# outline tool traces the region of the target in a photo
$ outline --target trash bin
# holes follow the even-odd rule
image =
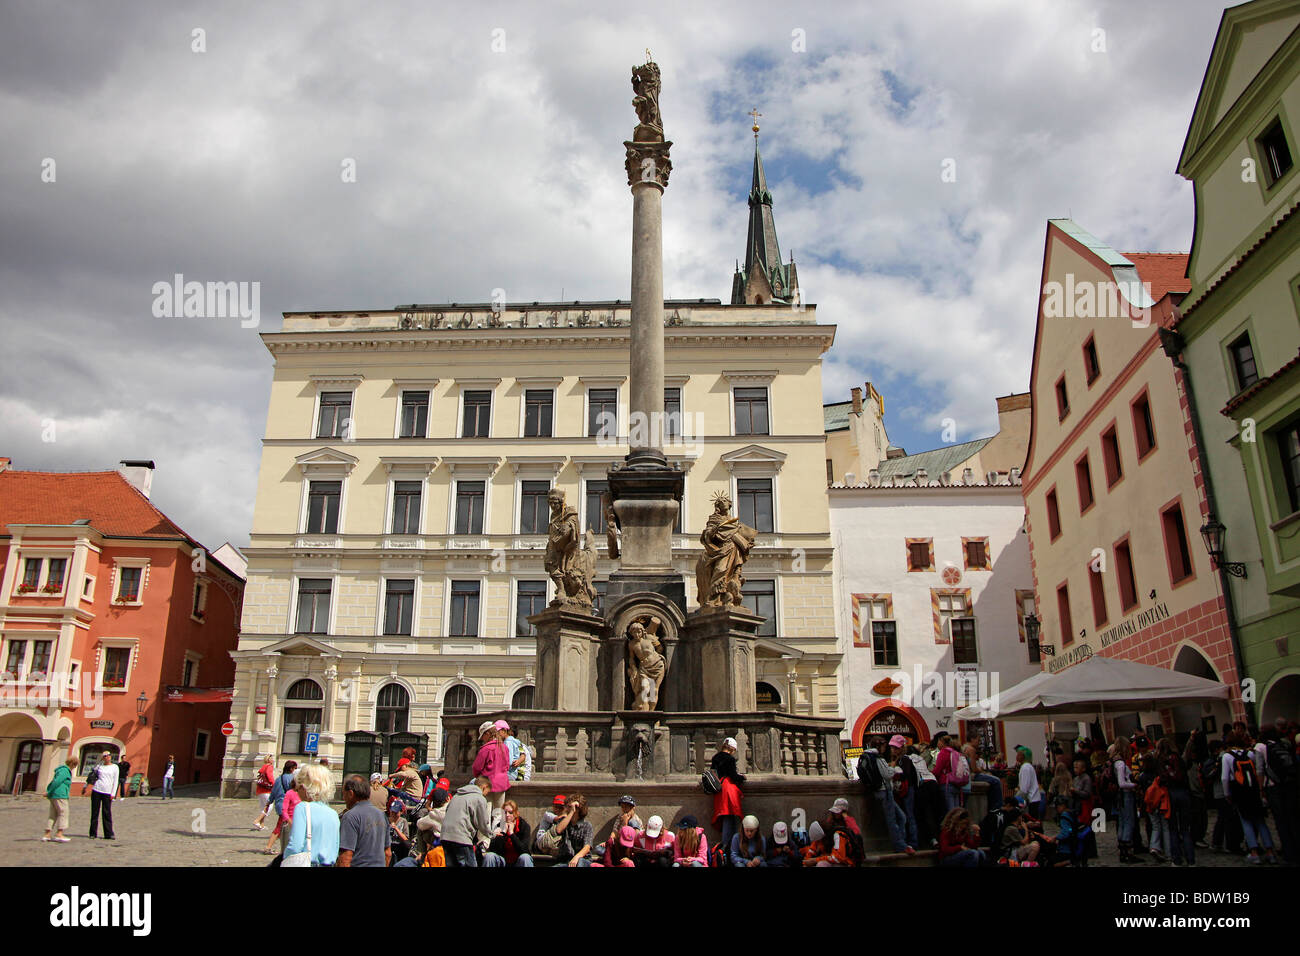
[[[368,780],[372,773],[382,772],[383,739],[381,734],[365,731],[355,731],[345,734],[343,761],[343,774],[345,778],[353,774],[359,774]]]
[[[409,732],[397,732],[384,735],[386,739],[385,746],[388,756],[388,774],[395,772],[403,751],[408,747],[414,748],[416,752],[414,763],[418,766],[427,762],[428,734],[417,734]]]

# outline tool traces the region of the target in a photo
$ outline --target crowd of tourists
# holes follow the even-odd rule
[[[1114,830],[1121,862],[1195,865],[1197,849],[1241,855],[1251,864],[1300,864],[1300,774],[1296,773],[1300,726],[1281,718],[1260,732],[1239,722],[1224,726],[1221,737],[1211,740],[1200,730],[1192,732],[1181,749],[1167,736],[1153,742],[1146,736],[1119,737],[1109,744],[1088,739],[1077,741],[1071,754],[1054,741],[1043,764],[1036,764],[1028,747],[1017,747],[1010,767],[1000,753],[986,759],[975,736],[963,743],[943,733],[926,745],[914,744],[900,735],[869,740],[856,766],[857,776],[881,816],[895,851],[911,854],[919,848],[936,849],[941,866],[1085,866],[1096,854],[1096,833]],[[986,783],[986,813],[977,823],[966,806],[976,782]]]

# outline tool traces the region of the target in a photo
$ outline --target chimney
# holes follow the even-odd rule
[[[863,410],[862,393],[862,389],[858,387],[851,388],[852,400],[852,410],[854,415],[861,415]]]
[[[122,460],[119,464],[119,472],[125,480],[142,493],[147,499],[150,497],[152,480],[155,467],[154,460]]]
[[[11,458],[7,457],[0,457],[0,473],[11,469]]]

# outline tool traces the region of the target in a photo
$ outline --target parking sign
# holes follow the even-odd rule
[[[318,743],[319,733],[306,733],[305,739],[304,752],[315,755],[318,751]]]

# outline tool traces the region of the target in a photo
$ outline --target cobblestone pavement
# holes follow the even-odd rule
[[[261,852],[271,831],[253,831],[251,824],[257,813],[255,799],[223,800],[216,798],[216,784],[177,788],[178,797],[164,801],[155,795],[116,801],[113,807],[116,840],[88,839],[90,799],[74,795],[70,800],[70,823],[67,831],[71,844],[46,843],[40,839],[47,819],[47,800],[30,793],[18,798],[0,797],[0,866],[210,866],[263,867],[270,859]],[[1114,832],[1098,835],[1099,858],[1089,865],[1147,869],[1159,866],[1146,854],[1143,864],[1119,864]],[[1197,866],[1219,868],[1249,865],[1244,857],[1197,848]]]

